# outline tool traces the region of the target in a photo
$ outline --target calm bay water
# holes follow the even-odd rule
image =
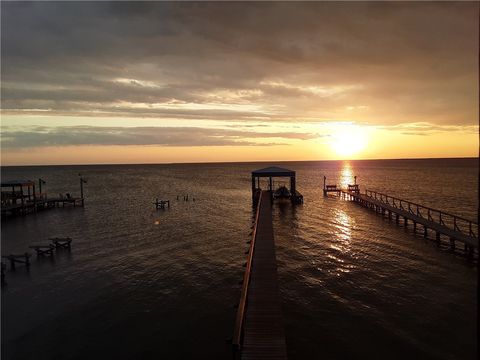
[[[2,254],[25,252],[30,244],[43,243],[50,237],[70,236],[74,239],[72,251],[60,253],[53,259],[33,259],[29,272],[20,265],[15,272],[7,271],[7,284],[2,290],[2,359],[185,359],[230,359],[231,351],[225,340],[231,336],[238,299],[252,217],[250,171],[275,164],[297,171],[297,186],[306,199],[304,205],[292,208],[290,204],[275,203],[274,219],[280,287],[283,303],[289,359],[415,358],[430,359],[474,359],[476,355],[477,266],[463,257],[392,224],[357,205],[322,195],[323,176],[327,175],[328,182],[351,183],[355,174],[361,187],[383,192],[476,220],[478,208],[478,159],[473,159],[420,160],[230,164],[2,167],[2,180],[44,178],[46,192],[52,196],[69,192],[79,194],[78,172],[87,178],[85,208],[53,209],[2,223]],[[172,201],[170,209],[156,211],[152,202],[156,197]],[[184,193],[196,201],[183,202]]]

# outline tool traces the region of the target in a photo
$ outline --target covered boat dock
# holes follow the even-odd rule
[[[255,204],[257,200],[259,191],[262,190],[260,186],[260,178],[269,178],[268,189],[267,189],[270,193],[273,200],[273,194],[275,190],[273,187],[273,178],[278,177],[285,177],[290,178],[290,185],[289,194],[292,203],[303,203],[303,195],[298,192],[296,188],[296,172],[288,169],[273,166],[253,171],[251,174],[252,178],[252,198]]]

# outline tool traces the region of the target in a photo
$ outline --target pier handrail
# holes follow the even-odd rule
[[[478,223],[468,219],[426,206],[406,200],[402,199],[378,192],[366,189],[365,191],[365,195],[379,201],[394,207],[408,212],[412,214],[447,227],[451,226],[453,230],[462,233],[467,233],[470,237],[478,238]]]
[[[246,269],[244,274],[243,283],[240,299],[237,312],[236,319],[232,341],[232,344],[235,350],[239,350],[241,346],[242,335],[243,325],[245,315],[245,311],[247,303],[247,299],[250,276],[257,232],[257,228],[260,210],[262,195],[262,190],[260,190],[258,195],[259,195],[256,211],[255,220],[252,236],[251,244],[246,265]]]

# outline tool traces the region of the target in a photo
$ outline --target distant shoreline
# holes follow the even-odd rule
[[[338,162],[349,161],[353,162],[376,161],[421,161],[444,160],[479,160],[479,157],[441,157],[437,158],[403,158],[383,159],[379,158],[365,159],[356,159],[350,160],[346,159],[340,160],[273,160],[251,161],[237,161],[227,162],[223,161],[217,162],[177,162],[167,163],[169,162],[161,163],[96,163],[74,164],[34,164],[12,165],[0,165],[0,168],[31,167],[64,167],[62,166],[69,167],[76,166],[80,167],[91,166],[132,166],[165,165],[203,165],[214,164],[218,165],[227,164],[246,164],[287,163],[302,163],[333,162]]]

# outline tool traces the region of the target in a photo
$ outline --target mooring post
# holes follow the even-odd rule
[[[37,210],[36,198],[35,183],[33,183],[33,196],[34,208],[34,212],[38,211]]]
[[[436,235],[436,240],[439,244],[440,242],[440,234],[437,230]]]
[[[424,238],[427,238],[428,234],[428,231],[426,230],[428,230],[426,226],[424,224]]]
[[[396,218],[396,223],[398,226],[399,222],[399,215],[397,214],[395,214]]]
[[[84,199],[83,184],[88,182],[84,179],[81,174],[79,174],[80,180],[80,184],[81,202],[83,207],[84,205]]]
[[[413,221],[413,226],[414,224],[413,229],[414,233],[416,233],[417,227],[417,222]]]
[[[408,218],[406,217],[404,217],[404,224],[407,229],[408,226]]]

